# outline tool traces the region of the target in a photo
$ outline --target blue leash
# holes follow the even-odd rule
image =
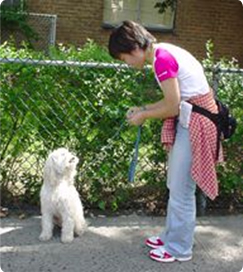
[[[135,148],[132,160],[129,167],[128,178],[129,182],[134,182],[135,172],[138,159],[138,154],[139,144],[141,136],[141,131],[142,127],[141,124],[138,128],[137,137],[135,143]]]

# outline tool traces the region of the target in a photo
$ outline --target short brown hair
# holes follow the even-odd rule
[[[142,26],[132,21],[124,21],[124,22],[113,30],[110,36],[108,48],[109,48],[109,52],[112,57],[119,60],[121,52],[122,53],[130,53],[137,48],[141,49],[146,50],[151,43],[156,42],[156,38],[152,35]]]

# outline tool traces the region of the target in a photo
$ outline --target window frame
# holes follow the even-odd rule
[[[174,33],[175,31],[176,20],[177,12],[177,0],[176,3],[173,16],[172,26],[167,28],[166,27],[148,26],[144,23],[140,21],[135,21],[139,23],[149,31],[164,33]],[[122,21],[118,23],[110,23],[104,22],[104,7],[103,9],[102,28],[107,29],[112,29],[118,26]],[[138,14],[138,19],[140,16],[140,14]],[[127,20],[130,20],[130,18],[127,18]]]

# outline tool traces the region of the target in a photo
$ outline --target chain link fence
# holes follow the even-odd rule
[[[42,183],[42,173],[45,160],[50,151],[61,146],[66,146],[75,153],[80,159],[76,181],[77,187],[87,207],[98,206],[103,209],[108,207],[114,210],[121,208],[137,208],[145,206],[148,210],[157,212],[165,208],[167,193],[165,184],[166,176],[166,155],[160,145],[160,134],[161,122],[150,121],[143,127],[139,153],[139,160],[134,184],[128,184],[128,169],[133,153],[137,130],[128,126],[125,120],[125,113],[128,108],[135,104],[139,105],[159,98],[161,94],[156,88],[156,82],[148,75],[133,71],[125,65],[105,63],[53,60],[22,59],[10,58],[0,58],[2,74],[1,101],[1,171],[0,178],[3,203],[7,205],[12,204],[19,206],[24,203],[37,205],[39,200],[39,190]],[[243,69],[221,69],[217,67],[213,70],[208,71],[210,79],[217,92],[220,84],[228,84],[220,81],[223,74],[242,75]],[[201,210],[205,209],[205,198],[200,195]],[[235,153],[236,164],[241,163],[242,157]],[[235,148],[241,153],[238,143]],[[242,205],[236,196],[236,203]]]
[[[27,37],[25,32],[18,25],[14,24],[6,26],[1,26],[1,44],[5,42],[10,40],[14,41],[17,47],[20,47],[21,43],[27,39],[28,41],[35,50],[42,51],[48,53],[50,46],[55,45],[56,37],[56,26],[57,16],[49,14],[29,13],[23,13],[23,15],[26,15],[26,22],[32,30],[31,37],[29,38]]]

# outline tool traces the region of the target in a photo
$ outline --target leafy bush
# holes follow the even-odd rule
[[[22,0],[23,1],[18,1],[15,3],[10,4],[5,1],[1,1],[0,10],[1,30],[7,30],[12,34],[10,35],[15,35],[19,32],[23,34],[25,39],[28,41],[29,45],[31,45],[31,40],[38,40],[38,35],[34,29],[29,25],[28,20],[28,14],[27,10],[26,1]]]

